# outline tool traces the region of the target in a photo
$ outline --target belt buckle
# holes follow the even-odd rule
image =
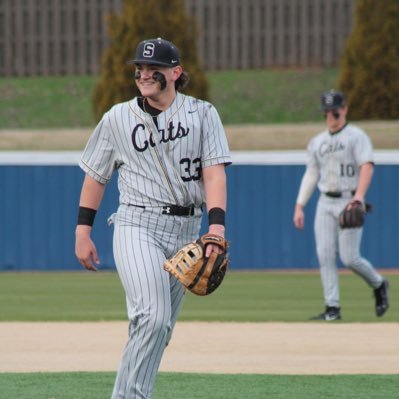
[[[163,206],[162,210],[162,214],[171,214],[171,206]]]
[[[195,207],[194,205],[188,206],[187,207],[175,205],[167,205],[162,207],[162,214],[170,215],[185,216],[193,216]]]

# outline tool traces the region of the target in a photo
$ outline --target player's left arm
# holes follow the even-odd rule
[[[372,162],[368,162],[363,164],[360,166],[359,174],[359,178],[357,187],[353,200],[357,200],[362,202],[363,203],[364,203],[364,199],[370,185],[374,171],[374,165]]]
[[[374,161],[373,146],[371,141],[368,135],[361,130],[357,130],[354,136],[354,140],[353,145],[355,161],[359,167],[359,177],[357,186],[355,194],[353,200],[357,200],[364,203],[365,197],[371,182],[374,170]]]
[[[225,166],[224,164],[218,164],[204,168],[202,172],[206,199],[207,211],[216,212],[217,218],[211,220],[210,221],[208,233],[224,237],[225,233],[225,228],[224,221],[217,224],[218,218],[222,216],[220,210],[226,212],[227,196]],[[220,248],[218,246],[209,244],[206,249],[206,256],[208,257],[212,251],[220,252]],[[216,223],[212,223],[212,221],[216,219]]]

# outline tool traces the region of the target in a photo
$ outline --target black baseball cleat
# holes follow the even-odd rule
[[[379,317],[383,316],[389,307],[388,291],[389,285],[388,281],[384,280],[380,287],[374,290],[375,302],[375,308],[376,316]]]
[[[323,320],[330,321],[339,320],[341,319],[340,308],[338,307],[331,307],[327,306],[325,312],[321,313],[318,315],[311,317],[310,320]]]

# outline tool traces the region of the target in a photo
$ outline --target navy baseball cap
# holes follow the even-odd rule
[[[322,94],[321,99],[321,109],[324,111],[336,109],[341,108],[345,106],[345,98],[343,93],[339,91],[331,90],[328,92],[326,92]]]
[[[136,54],[134,59],[127,62],[127,64],[150,64],[164,66],[168,67],[172,67],[180,65],[180,59],[179,52],[175,45],[168,41],[161,38],[157,38],[155,39],[148,39],[143,41],[139,43],[136,50]]]

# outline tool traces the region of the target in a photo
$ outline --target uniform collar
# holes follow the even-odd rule
[[[336,131],[332,131],[328,130],[328,131],[330,135],[334,135],[340,133],[343,129],[344,131],[345,127],[349,124],[348,123],[347,121],[340,129]]]

